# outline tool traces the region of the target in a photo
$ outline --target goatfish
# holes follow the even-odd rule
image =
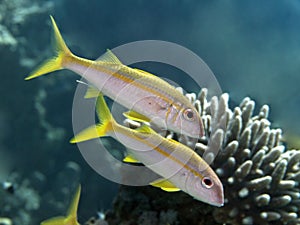
[[[72,143],[77,143],[100,137],[109,136],[115,139],[128,148],[129,155],[123,160],[129,162],[139,162],[143,164],[154,172],[162,177],[150,183],[150,185],[161,188],[162,190],[170,192],[182,190],[196,199],[215,206],[222,206],[224,202],[223,187],[218,177],[210,167],[198,154],[188,147],[172,139],[168,139],[160,135],[145,124],[136,129],[131,129],[117,123],[114,119],[106,103],[102,94],[100,93],[96,101],[96,112],[100,123],[92,126],[82,131],[69,141]]]
[[[80,198],[81,186],[79,185],[75,194],[73,198],[73,200],[70,206],[67,216],[60,216],[51,218],[41,222],[41,225],[80,225],[77,220],[77,212],[79,200]]]
[[[145,116],[156,125],[163,128],[195,138],[201,138],[204,134],[204,130],[202,120],[198,112],[188,99],[173,86],[162,79],[152,74],[145,71],[129,67],[125,65],[109,50],[98,60],[91,60],[79,57],[72,53],[65,43],[55,22],[54,18],[51,15],[51,19],[55,37],[56,55],[45,62],[24,79],[29,80],[57,70],[66,69],[70,70],[78,74],[98,89],[105,95],[127,108],[133,111],[135,115]]]

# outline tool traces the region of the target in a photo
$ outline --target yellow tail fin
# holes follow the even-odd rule
[[[113,130],[113,127],[117,125],[117,124],[113,118],[109,109],[104,99],[103,95],[99,92],[97,100],[96,107],[97,115],[100,121],[100,123],[96,125],[94,125],[82,131],[70,140],[70,143],[76,143],[93,139],[105,136],[107,136],[109,132]]]
[[[81,186],[79,185],[77,189],[76,193],[70,206],[67,216],[65,217],[59,216],[61,217],[56,217],[46,220],[41,223],[41,225],[80,225],[77,220],[77,212],[79,200],[80,198]]]
[[[63,69],[64,65],[64,62],[67,56],[74,56],[66,45],[62,37],[54,19],[51,15],[50,17],[52,22],[52,26],[54,31],[55,41],[56,52],[56,56],[46,61],[28,76],[24,80],[29,80],[40,76],[57,70]]]

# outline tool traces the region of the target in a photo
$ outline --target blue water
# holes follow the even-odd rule
[[[234,105],[248,95],[260,105],[269,104],[271,108],[271,119],[276,127],[280,127],[288,134],[300,136],[299,120],[300,110],[299,77],[300,65],[300,3],[296,1],[198,1],[194,0],[176,1],[169,0],[165,1],[106,1],[56,0],[48,8],[39,3],[40,10],[31,13],[30,6],[39,1],[25,1],[21,4],[11,3],[13,11],[4,13],[0,21],[17,41],[17,45],[4,44],[0,40],[0,54],[1,75],[0,92],[2,97],[0,111],[0,161],[0,181],[13,180],[17,188],[26,185],[21,183],[26,179],[30,181],[27,187],[36,191],[39,198],[39,206],[35,209],[24,209],[25,213],[32,216],[35,223],[54,215],[64,214],[71,196],[79,182],[83,185],[83,197],[79,213],[79,221],[85,221],[98,211],[110,208],[113,200],[117,193],[118,185],[101,177],[92,170],[84,160],[75,145],[69,144],[69,139],[73,136],[72,127],[72,103],[78,77],[70,72],[62,71],[28,82],[22,80],[40,62],[52,55],[51,40],[51,32],[49,14],[53,15],[67,43],[74,53],[87,58],[97,58],[107,50],[129,42],[148,39],[169,41],[182,45],[199,55],[213,71],[224,92],[228,92]],[[182,71],[161,65],[144,63],[139,66],[144,69],[174,80],[188,91],[197,92],[197,87],[188,80]],[[6,210],[0,204],[0,216],[17,217],[18,207],[23,207],[24,202],[13,204],[9,202],[19,202],[21,198],[5,197],[8,193],[2,190],[0,194],[4,199],[11,198],[13,200],[3,200],[1,204],[11,204],[12,209]],[[9,1],[1,1],[0,6],[7,7]],[[18,16],[23,18],[19,23],[13,19]],[[24,16],[21,11],[22,7],[29,14]],[[19,178],[12,178],[14,174],[18,174]],[[44,93],[45,97],[37,97]],[[43,174],[38,177],[35,173]]]

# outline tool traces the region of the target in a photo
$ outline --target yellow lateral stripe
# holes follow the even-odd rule
[[[115,72],[111,72],[107,70],[108,71],[102,71],[113,76],[116,78],[121,80],[136,87],[149,92],[153,94],[158,96],[159,97],[163,100],[169,103],[170,105],[174,103],[173,102],[172,100],[170,101],[168,97],[163,95],[163,94],[159,92],[152,88],[142,84],[143,83],[134,82],[135,80],[135,78],[130,78],[123,74],[122,74]]]
[[[154,89],[152,89],[149,87],[140,83],[134,82],[134,78],[130,78],[125,75],[119,73],[114,71],[111,71],[98,64],[92,64],[95,62],[84,59],[78,57],[79,60],[77,62],[81,64],[82,66],[91,67],[94,69],[100,71],[98,72],[103,72],[113,76],[114,77],[123,81],[126,83],[133,83],[133,85],[149,92],[160,97],[164,100],[177,108],[177,110],[181,106],[172,102],[168,101],[170,99],[158,92]],[[202,179],[204,177],[195,170],[186,164],[183,163],[179,160],[167,153],[162,149],[161,148],[149,145],[150,143],[143,142],[154,149],[158,152],[166,157],[168,157],[196,175]],[[166,116],[168,116],[170,112],[169,113],[168,111]],[[123,133],[128,136],[127,133]]]
[[[199,179],[203,179],[204,176],[194,169],[187,164],[181,162],[181,161],[170,154],[166,152],[161,148],[158,146],[154,146],[150,143],[145,140],[137,139],[135,135],[130,136],[132,137],[138,141],[142,142],[158,152],[162,155],[169,158],[180,165],[188,170],[194,174],[196,176],[201,178]],[[127,129],[120,128],[118,127],[118,132],[122,133],[127,136],[128,136],[128,132],[124,131],[128,129],[132,132],[134,131],[129,128],[123,127]],[[116,127],[113,128],[115,128],[114,132],[116,132],[117,131]],[[192,153],[195,154],[197,153]]]
[[[140,83],[136,82],[134,82],[136,78],[132,77],[131,79],[129,74],[122,74],[117,72],[121,70],[121,69],[114,71],[109,70],[98,64],[94,61],[88,60],[78,57],[75,58],[78,60],[76,60],[81,66],[88,67],[92,68],[100,72],[103,72],[123,81],[126,83],[132,83],[132,85],[156,95],[162,99],[167,102],[171,105],[174,104],[172,100],[170,101],[168,97],[169,96],[164,95],[160,92],[156,91],[156,90],[149,87]],[[180,107],[180,105],[176,106],[179,107]]]
[[[204,176],[187,164],[185,163],[183,163],[179,160],[170,154],[165,152],[164,150],[158,147],[153,147],[153,149],[154,149],[160,153],[161,154],[167,157],[176,162],[180,165],[182,166],[194,174],[195,176],[200,177],[201,180]],[[195,154],[197,153],[192,153]]]

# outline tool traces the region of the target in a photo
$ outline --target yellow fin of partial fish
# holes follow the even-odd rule
[[[55,40],[56,54],[53,58],[47,60],[28,76],[24,80],[29,80],[40,76],[57,70],[63,69],[64,65],[63,64],[64,59],[68,57],[74,57],[74,56],[69,49],[65,43],[62,37],[54,19],[51,15],[50,17],[52,22],[52,26],[54,31]]]
[[[68,218],[73,218],[77,220],[77,213],[80,196],[81,190],[81,185],[79,185],[76,192],[72,202],[69,208],[68,213]]]
[[[135,129],[137,131],[141,133],[151,134],[156,133],[155,131],[148,126],[144,124],[143,125]]]
[[[95,87],[91,85],[88,86],[85,96],[83,97],[87,99],[90,98],[96,98],[98,97],[100,93],[99,89],[98,89]]]
[[[132,163],[141,163],[131,155],[127,155],[123,160],[123,162]]]
[[[65,219],[66,221],[66,217],[62,217],[63,216],[59,217],[54,217],[49,219],[42,222],[41,221],[41,225],[62,225],[66,224]]]
[[[80,184],[79,187],[78,187],[75,195],[69,209],[68,213],[66,217],[55,217],[41,222],[41,225],[80,225],[77,220],[77,212],[80,196],[81,188]]]
[[[97,61],[99,61],[111,63],[123,65],[122,63],[117,57],[111,50],[107,49],[106,53],[100,57]]]
[[[179,191],[181,190],[172,183],[169,180],[161,178],[159,179],[158,179],[150,183],[150,185],[155,186],[153,187],[158,187],[165,191],[170,192],[174,192]]]
[[[102,124],[110,122],[111,123],[115,123],[115,122],[109,109],[104,98],[102,93],[100,92],[97,98],[96,103],[96,110],[98,118],[101,122]]]
[[[173,143],[178,144],[179,142],[173,139],[169,138],[167,138],[167,140]]]
[[[79,133],[74,136],[70,141],[70,143],[77,143],[93,139],[106,136],[107,128],[107,124],[99,124],[92,126],[85,129]]]
[[[87,86],[87,90],[85,95],[84,98],[86,99],[93,98],[97,98],[101,93],[99,89],[98,89],[93,85],[85,82],[81,80],[77,80],[77,82],[86,86]]]
[[[134,121],[143,122],[150,122],[150,119],[147,117],[137,112],[130,110],[131,111],[124,112],[123,115],[127,118]]]
[[[100,123],[96,125],[94,125],[82,131],[70,140],[70,143],[76,143],[93,139],[100,137],[103,137],[108,135],[106,134],[112,130],[112,124],[115,123],[115,122],[105,101],[103,96],[101,92],[99,92],[99,93],[96,104],[96,109],[97,115],[100,121]]]

